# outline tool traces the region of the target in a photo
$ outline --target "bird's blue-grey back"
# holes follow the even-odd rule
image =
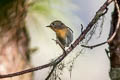
[[[68,47],[71,43],[73,40],[73,32],[69,29],[67,34],[66,41],[66,45],[64,45]]]

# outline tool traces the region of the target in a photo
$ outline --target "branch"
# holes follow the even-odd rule
[[[103,42],[99,44],[93,45],[92,46],[80,45],[83,47],[92,49],[96,47],[100,46],[108,42],[106,41],[104,42]]]
[[[57,62],[54,66],[53,64],[53,67],[51,71],[45,80],[49,80],[49,79],[54,71],[56,67],[58,64]],[[61,44],[58,40],[52,39],[53,40],[58,44],[59,44],[59,45],[62,49],[64,53],[62,54],[66,55],[65,47]]]
[[[22,71],[9,74],[4,75],[0,75],[0,78],[5,78],[12,77],[24,74],[35,71],[43,69],[48,67],[53,66],[60,63],[68,54],[70,54],[71,51],[78,45],[79,45],[80,42],[84,39],[86,35],[92,27],[99,19],[104,13],[105,15],[104,11],[108,8],[106,7],[113,1],[111,0],[107,0],[100,8],[96,13],[96,14],[92,20],[88,25],[86,28],[81,34],[69,48],[65,51],[66,52],[66,56],[65,54],[64,51],[62,55],[61,55],[55,60],[47,64],[33,68],[27,69]]]
[[[49,80],[49,79],[54,71],[57,65],[54,65],[51,71],[45,80]]]
[[[59,45],[65,54],[66,54],[65,48],[58,40],[52,39],[53,40],[58,44],[59,44]]]
[[[81,32],[83,32],[83,25],[81,23]]]
[[[108,43],[112,42],[116,35],[119,29],[120,25],[120,8],[119,8],[117,0],[114,0],[115,5],[117,9],[118,15],[118,19],[117,23],[116,28],[112,36],[108,39]]]

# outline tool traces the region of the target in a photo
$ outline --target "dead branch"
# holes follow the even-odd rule
[[[117,33],[120,26],[120,8],[119,8],[117,0],[114,0],[115,5],[117,9],[118,15],[118,19],[117,23],[116,28],[112,36],[108,39],[108,43],[112,42]]]
[[[92,46],[80,45],[83,47],[92,49],[96,47],[100,46],[108,42],[105,42],[107,41],[103,42],[99,44],[93,45]]]
[[[58,40],[52,39],[53,40],[58,44],[59,44],[59,45],[65,54],[66,54],[65,48]]]
[[[49,79],[54,71],[57,65],[54,65],[51,71],[45,80],[49,80]]]
[[[65,56],[66,54],[65,47],[57,40],[51,39],[54,40],[58,45],[59,43],[59,45],[63,51]],[[53,72],[58,64],[58,63],[54,65],[53,66],[53,67],[51,71],[45,80],[49,80],[49,79],[51,76]]]

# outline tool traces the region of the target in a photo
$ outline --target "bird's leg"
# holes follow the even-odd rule
[[[66,54],[65,47],[58,41],[60,40],[51,39],[54,40],[58,45],[59,43],[59,45],[62,49],[65,54]]]

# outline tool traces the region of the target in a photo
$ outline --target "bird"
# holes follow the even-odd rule
[[[66,47],[70,47],[69,46],[73,40],[73,33],[72,29],[65,25],[62,21],[58,20],[54,20],[56,21],[51,22],[51,24],[45,27],[48,27],[52,29],[56,34],[56,36],[57,40],[61,43],[64,48]]]

